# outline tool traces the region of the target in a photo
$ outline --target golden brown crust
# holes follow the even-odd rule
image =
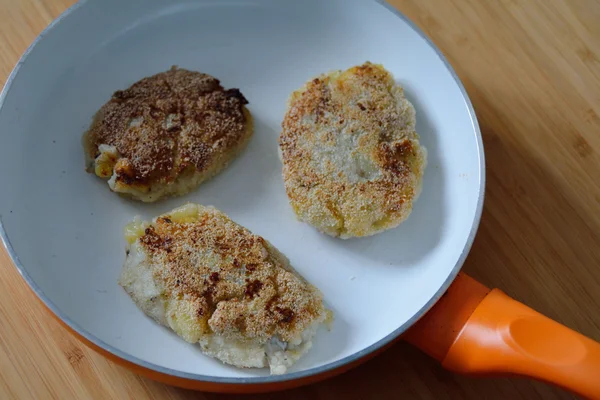
[[[419,194],[423,172],[426,162],[426,150],[420,146],[415,128],[414,108],[404,96],[402,89],[382,66],[367,62],[343,72],[336,71],[311,80],[301,89],[292,94],[284,120],[279,141],[283,164],[283,174],[287,193],[291,204],[300,219],[309,223],[326,233],[344,238],[370,235],[398,225],[409,215],[414,200]]]
[[[87,157],[92,160],[100,154],[99,145],[114,146],[119,156],[115,169],[116,183],[134,187],[144,187],[156,182],[170,183],[181,174],[191,171],[203,172],[210,169],[212,163],[216,162],[247,137],[249,121],[247,111],[244,106],[248,102],[238,89],[225,90],[216,78],[206,74],[173,67],[169,70],[140,80],[127,89],[115,92],[110,101],[99,110],[85,138]]]
[[[321,293],[291,270],[284,256],[265,240],[232,221],[224,214],[213,208],[193,205],[187,205],[198,207],[198,218],[188,222],[178,222],[167,214],[156,219],[139,240],[154,267],[153,274],[155,281],[160,282],[165,291],[164,296],[173,299],[185,299],[194,305],[196,318],[204,333],[211,332],[221,336],[245,340],[254,339],[264,342],[275,335],[284,340],[291,340],[324,314]]]

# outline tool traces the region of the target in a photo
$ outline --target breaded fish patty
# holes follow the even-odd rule
[[[127,89],[115,92],[110,100],[97,112],[89,129],[84,135],[83,139],[88,171],[108,180],[109,187],[113,191],[144,202],[153,202],[167,196],[182,195],[194,189],[204,181],[221,171],[246,145],[252,135],[252,122],[250,114],[245,106],[248,102],[238,89],[225,90],[217,79],[209,75],[174,67],[169,70],[140,80]]]
[[[286,257],[264,239],[232,221],[223,213],[213,208],[194,204],[187,204],[155,219],[152,223],[135,220],[126,227],[125,232],[128,243],[126,260],[119,283],[143,312],[158,322],[170,328],[186,341],[199,344],[205,354],[237,367],[270,367],[271,374],[281,374],[310,349],[317,328],[329,314],[324,307],[321,293],[294,271]]]
[[[394,82],[392,75],[381,66],[367,62],[344,71],[337,71],[322,75],[308,82],[290,97],[279,140],[285,186],[290,203],[299,219],[332,236],[344,238],[368,236],[397,226],[409,216],[414,202],[419,195],[426,162],[426,149],[419,144],[419,137],[415,129],[415,111],[411,103],[405,98],[402,87]]]

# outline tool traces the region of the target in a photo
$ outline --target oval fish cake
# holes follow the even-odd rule
[[[367,62],[344,71],[336,71],[324,74],[308,82],[300,89],[291,94],[279,141],[285,187],[291,205],[299,219],[332,236],[343,238],[369,236],[397,226],[408,217],[421,190],[422,179],[426,163],[426,149],[420,145],[415,126],[415,111],[411,103],[405,98],[402,87],[394,82],[392,75],[381,66]]]
[[[282,374],[310,349],[316,330],[331,315],[324,307],[320,291],[303,279],[290,265],[286,257],[264,239],[232,221],[224,214],[214,208],[193,204],[187,204],[149,222],[135,220],[126,227],[127,255],[119,283],[143,312],[158,322],[170,328],[186,341],[199,344],[203,353],[237,367],[270,367],[271,374]]]
[[[173,67],[169,70],[140,80],[125,90],[115,92],[110,100],[97,112],[89,129],[83,137],[88,172],[94,172],[97,176],[107,180],[112,191],[143,202],[153,202],[165,197],[185,194],[222,170],[248,143],[253,131],[251,115],[245,106],[248,102],[238,89],[225,90],[217,79],[206,74]]]

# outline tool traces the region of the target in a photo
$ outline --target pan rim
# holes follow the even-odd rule
[[[403,324],[378,341],[351,355],[324,365],[286,374],[256,377],[221,377],[183,372],[141,360],[106,343],[81,327],[67,316],[48,298],[28,274],[11,244],[0,216],[0,238],[14,266],[30,288],[51,312],[74,332],[101,349],[121,359],[158,373],[192,381],[222,384],[244,385],[278,383],[287,382],[318,375],[337,369],[357,361],[380,349],[398,338],[430,310],[446,291],[458,274],[473,244],[479,225],[483,209],[485,186],[485,160],[482,136],[474,109],[466,90],[455,71],[441,51],[422,30],[403,14],[384,0],[372,0],[384,7],[398,17],[423,39],[441,60],[459,88],[468,111],[475,134],[479,164],[479,191],[475,213],[466,243],[454,267],[435,295],[416,313]],[[90,0],[80,0],[60,15],[45,28],[27,48],[10,74],[0,94],[0,108],[1,110],[13,82],[22,66],[35,46],[57,25],[80,7],[86,4]]]

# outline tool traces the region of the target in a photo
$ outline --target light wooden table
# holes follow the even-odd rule
[[[463,81],[474,104],[482,130],[487,158],[487,191],[482,223],[465,270],[488,285],[495,286],[551,317],[600,341],[600,2],[596,0],[390,0],[396,6],[422,28],[445,53]],[[139,399],[226,399],[235,397],[204,394],[169,387],[139,377],[115,365],[78,343],[45,312],[16,272],[5,253],[0,250],[0,399],[134,398]],[[524,380],[466,378],[449,373],[408,344],[400,343],[367,364],[327,382],[283,393],[255,397],[274,399],[353,399],[444,398],[552,399],[572,397],[559,390]],[[4,82],[22,52],[43,28],[71,4],[73,0],[0,0],[0,82]]]

